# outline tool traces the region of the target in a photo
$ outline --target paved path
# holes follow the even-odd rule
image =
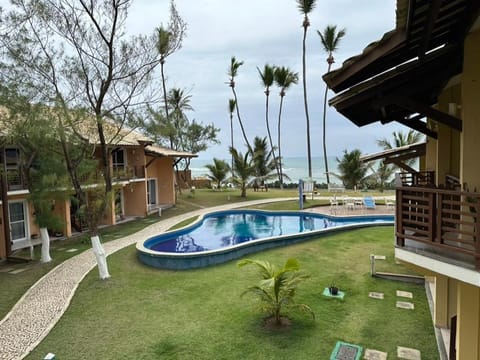
[[[14,306],[10,312],[0,322],[0,359],[4,360],[21,359],[30,353],[45,337],[61,317],[68,307],[80,282],[96,265],[94,253],[90,249],[73,257],[60,264],[45,275],[32,286]],[[251,201],[231,204],[193,211],[188,213],[157,222],[132,235],[112,241],[103,244],[107,255],[111,254],[125,247],[167,230],[175,224],[192,217],[206,212],[251,206],[263,203],[289,200],[293,198],[279,198],[274,199]]]

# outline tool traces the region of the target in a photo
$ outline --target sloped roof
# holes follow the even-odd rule
[[[432,108],[438,101],[438,96],[450,79],[463,71],[463,41],[480,14],[480,0],[397,0],[397,28],[385,34],[380,41],[368,45],[361,54],[345,61],[341,68],[323,76],[328,86],[340,94],[330,100],[330,105],[360,127],[378,121],[384,122],[397,121],[403,124],[434,138],[438,136],[421,119],[428,117],[461,131],[462,124],[460,119]]]
[[[190,158],[199,157],[197,156],[199,155],[188,152],[178,151],[168,148],[157,145],[149,145],[145,147],[145,153],[148,155],[165,157],[180,158]]]

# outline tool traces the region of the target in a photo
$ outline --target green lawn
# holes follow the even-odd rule
[[[96,271],[91,271],[80,285],[68,310],[48,336],[27,359],[39,359],[51,351],[61,359],[328,359],[337,339],[388,352],[390,357],[395,357],[397,345],[418,348],[425,360],[438,358],[432,324],[423,286],[372,278],[369,273],[369,255],[373,253],[387,255],[387,260],[378,262],[378,271],[407,272],[393,261],[393,227],[377,227],[329,235],[292,246],[262,252],[249,257],[259,259],[265,259],[282,266],[288,257],[297,257],[303,270],[311,273],[311,278],[301,284],[297,295],[298,301],[310,305],[316,314],[316,320],[297,314],[291,314],[292,326],[288,330],[268,331],[263,328],[263,315],[255,311],[252,298],[239,298],[244,289],[258,280],[254,267],[238,269],[236,261],[212,267],[188,271],[165,271],[145,266],[138,261],[133,245],[108,257],[112,279],[100,282]],[[397,289],[414,292],[415,310],[402,310],[395,307]],[[322,297],[320,292],[334,280],[347,295],[344,301]],[[384,292],[386,300],[375,300],[368,297],[368,291]]]

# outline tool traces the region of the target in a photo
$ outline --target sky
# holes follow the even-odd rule
[[[232,56],[243,62],[236,79],[236,89],[241,116],[250,142],[257,136],[266,137],[265,114],[265,95],[257,70],[267,64],[288,67],[299,73],[299,84],[291,87],[285,96],[282,117],[282,156],[287,157],[307,157],[306,122],[303,102],[302,71],[302,57],[303,17],[298,10],[295,0],[174,0],[180,15],[187,24],[187,35],[180,50],[167,58],[165,65],[167,88],[183,88],[190,96],[194,111],[186,115],[205,124],[213,123],[221,130],[218,135],[220,145],[213,145],[205,152],[199,154],[199,160],[210,160],[214,157],[229,160],[230,132],[230,119],[228,109],[228,102],[232,95],[228,82],[227,70]],[[332,69],[339,68],[344,60],[360,53],[368,44],[381,38],[383,34],[395,28],[395,0],[317,0],[317,6],[309,16],[311,25],[307,34],[307,88],[310,119],[312,156],[322,156],[322,121],[325,84],[321,78],[327,69],[326,56],[316,32],[331,24],[347,29],[335,57],[336,61]],[[391,138],[393,131],[409,130],[399,124],[393,123],[386,125],[374,124],[359,128],[341,115],[333,108],[327,107],[327,152],[329,156],[340,156],[344,150],[360,149],[364,153],[371,153],[380,150],[376,143],[376,139]],[[129,12],[126,28],[128,34],[150,34],[161,24],[168,25],[170,0],[133,0]],[[279,89],[275,87],[271,89],[270,104],[270,122],[275,142],[279,102]],[[237,119],[234,118],[234,144],[242,153],[246,149]],[[4,6],[7,0],[0,0],[0,5]],[[328,99],[335,95],[329,90]]]
[[[228,81],[227,72],[232,55],[243,62],[236,79],[236,89],[241,116],[250,142],[256,136],[266,137],[264,91],[256,67],[262,68],[266,64],[289,67],[300,74],[300,82],[288,90],[284,100],[281,134],[282,140],[282,153],[284,157],[307,156],[306,124],[303,100],[303,88],[301,83],[302,57],[303,17],[298,10],[294,0],[175,0],[177,10],[188,26],[182,49],[168,58],[165,67],[169,87],[183,88],[192,96],[191,103],[194,109],[188,116],[204,123],[213,123],[222,130],[219,134],[220,145],[211,146],[206,152],[198,154],[200,159],[210,160],[214,157],[229,159],[228,148],[230,144],[230,121],[227,102],[233,96]],[[330,23],[346,29],[346,35],[340,44],[333,69],[338,68],[345,59],[361,53],[368,44],[381,38],[383,34],[395,27],[395,0],[389,0],[320,0],[309,17],[311,25],[307,34],[307,89],[310,119],[312,156],[322,156],[322,121],[325,84],[321,77],[327,71],[326,54],[321,46],[318,30],[322,31]],[[327,111],[327,155],[339,156],[346,150],[360,149],[364,153],[371,153],[380,150],[376,143],[376,139],[391,138],[393,131],[407,131],[401,124],[382,125],[378,123],[360,128],[329,107]],[[127,28],[134,33],[147,33],[162,23],[166,25],[169,19],[169,0],[135,0],[131,6]],[[270,124],[276,140],[276,127],[278,116],[279,88],[273,87],[270,98]],[[245,148],[238,120],[234,117],[234,145],[240,149]],[[334,93],[330,91],[328,98],[334,97]]]

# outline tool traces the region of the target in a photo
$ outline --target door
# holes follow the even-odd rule
[[[147,182],[147,195],[148,209],[152,209],[156,207],[158,203],[157,188],[157,179],[148,179]]]

